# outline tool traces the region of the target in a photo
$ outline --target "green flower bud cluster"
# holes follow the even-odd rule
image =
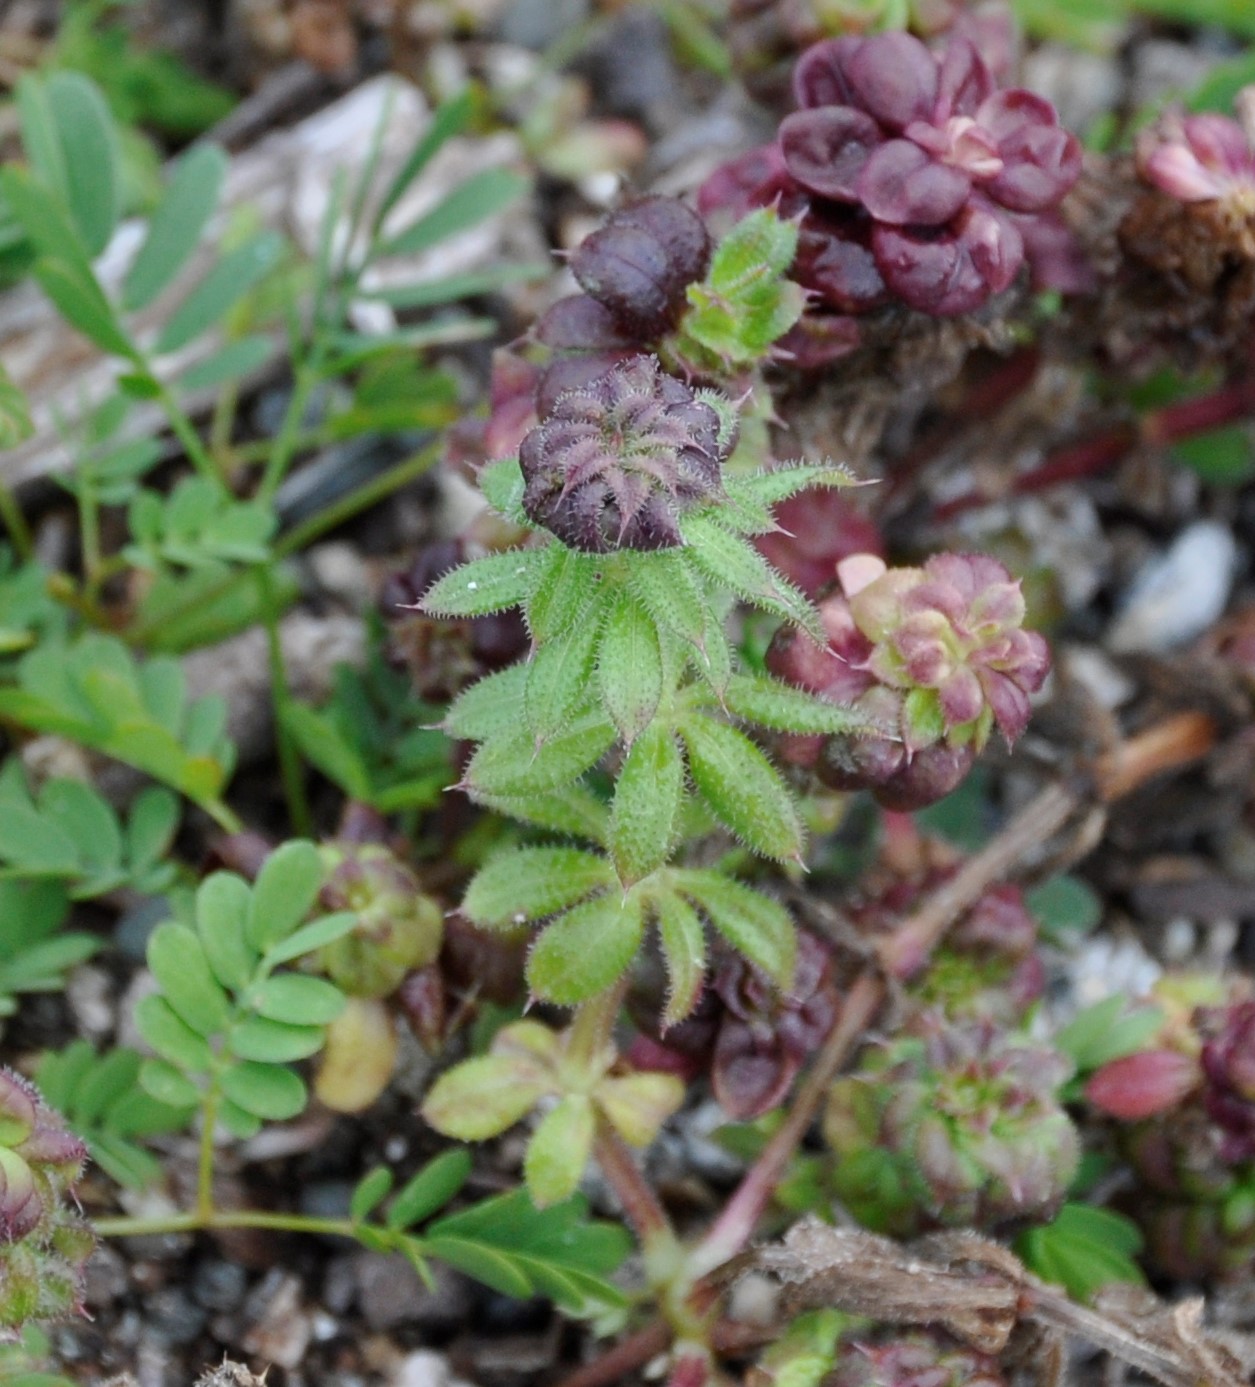
[[[990,1019],[950,1020],[935,1012],[920,1013],[904,1034],[867,1058],[859,1071],[833,1085],[825,1118],[824,1135],[836,1159],[833,1182],[838,1197],[863,1225],[902,1237],[942,1227],[964,1226],[993,1231],[1026,1220],[1046,1220],[1059,1207],[1080,1159],[1077,1133],[1058,1096],[1071,1068],[1062,1054],[1009,1032]]]
[[[415,872],[382,844],[335,841],[321,845],[319,851],[328,874],[320,896],[327,910],[352,912],[358,918],[355,929],[325,947],[318,958],[322,969],[349,996],[378,998],[394,993],[409,972],[432,963],[439,954],[443,933],[443,913],[438,903],[424,892]]]
[[[10,1336],[27,1321],[60,1318],[81,1308],[84,1266],[96,1243],[87,1223],[67,1205],[86,1159],[86,1146],[66,1129],[60,1117],[45,1105],[34,1086],[7,1069],[0,1069],[0,1340]]]

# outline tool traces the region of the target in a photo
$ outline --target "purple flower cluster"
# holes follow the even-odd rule
[[[1033,222],[1051,215],[1080,173],[1080,145],[1059,124],[1051,103],[1023,89],[999,90],[983,58],[968,40],[956,37],[938,54],[906,32],[821,41],[803,54],[794,71],[794,96],[799,109],[784,119],[776,143],[716,172],[702,191],[702,211],[779,204],[784,215],[802,215],[796,278],[839,314],[861,314],[895,299],[918,311],[945,317],[971,312],[1012,283],[1026,258],[1025,233]]]

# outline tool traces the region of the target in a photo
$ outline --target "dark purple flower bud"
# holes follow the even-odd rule
[[[1208,1114],[1224,1133],[1221,1145],[1222,1158],[1231,1164],[1255,1158],[1255,1001],[1246,1001],[1224,1008],[1208,1009],[1199,1013],[1199,1024],[1206,1038],[1200,1057],[1205,1078],[1204,1101]]]
[[[1051,214],[1080,173],[1080,145],[1060,127],[1051,104],[1024,90],[999,91],[984,59],[969,39],[955,35],[939,54],[903,31],[818,42],[798,59],[793,87],[799,109],[781,122],[776,159],[758,150],[711,176],[701,195],[703,209],[725,206],[740,212],[779,198],[787,216],[803,215],[795,278],[837,309],[863,313],[893,295],[910,307],[939,317],[971,312],[1012,283],[1025,260],[1025,233],[1015,218]]]
[[[588,236],[570,257],[571,270],[586,293],[608,310],[617,324],[643,342],[651,341],[671,327],[684,304],[686,287],[703,276],[709,262],[711,242],[701,217],[679,199],[652,196],[632,204],[613,214],[602,228]]]
[[[556,350],[597,351],[618,351],[633,347],[633,338],[622,329],[609,309],[585,293],[561,298],[543,314],[533,331],[537,341]]]
[[[715,1094],[723,1108],[737,1121],[750,1121],[781,1103],[801,1067],[823,1042],[835,1021],[838,1004],[830,951],[807,931],[799,931],[796,973],[788,994],[781,994],[766,975],[738,955],[728,955],[715,972],[712,990],[723,1006],[714,1051],[712,1077]]]
[[[682,382],[664,373],[655,357],[638,356],[619,363],[585,386],[562,393],[523,442],[518,456],[525,481],[524,508],[530,518],[572,548],[594,553],[623,548],[651,550],[682,544],[678,520],[683,511],[718,498],[722,491],[721,467],[732,441],[721,437],[721,421],[713,407],[698,400]]]

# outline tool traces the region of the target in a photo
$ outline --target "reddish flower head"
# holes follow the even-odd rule
[[[972,312],[1011,284],[1026,259],[1025,239],[1040,218],[1049,218],[1080,173],[1080,146],[1060,125],[1051,103],[1023,89],[999,90],[986,62],[969,39],[954,36],[940,54],[903,31],[819,42],[802,54],[794,73],[794,96],[799,109],[784,119],[773,151],[758,151],[714,175],[703,191],[702,210],[769,203],[777,199],[786,215],[803,214],[795,275],[831,308],[857,315],[896,297],[909,307],[940,317]]]

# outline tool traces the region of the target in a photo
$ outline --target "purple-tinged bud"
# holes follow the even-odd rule
[[[1090,1078],[1085,1089],[1086,1099],[1101,1111],[1122,1121],[1139,1121],[1165,1113],[1176,1107],[1198,1088],[1201,1076],[1198,1064],[1192,1057],[1170,1049],[1146,1050],[1114,1060],[1101,1066]]]
[[[1006,1380],[995,1358],[959,1343],[940,1331],[920,1330],[898,1331],[885,1329],[874,1339],[856,1338],[843,1348],[836,1371],[827,1381],[830,1387],[1005,1387]]]
[[[686,286],[702,278],[709,262],[711,242],[701,217],[679,199],[652,196],[632,204],[611,215],[606,224],[586,238],[571,256],[570,267],[580,285],[591,298],[608,310],[616,325],[643,343],[652,341],[672,326],[685,303]]]
[[[518,457],[525,481],[523,507],[530,518],[573,549],[597,553],[618,549],[657,550],[682,544],[678,518],[684,511],[719,498],[722,492],[721,467],[733,441],[721,438],[720,416],[678,380],[664,373],[655,357],[637,356],[619,363],[582,387],[562,394],[523,441]]]
[[[919,809],[952,791],[966,774],[996,724],[1010,745],[1025,730],[1030,710],[1029,695],[1041,687],[1049,670],[1049,650],[1040,635],[1022,630],[1024,604],[1019,585],[999,562],[987,557],[943,554],[932,557],[922,569],[889,569],[874,555],[851,556],[836,566],[843,589],[819,603],[828,643],[822,652],[800,633],[782,630],[767,655],[771,672],[832,702],[853,706],[884,733],[786,739],[783,758],[810,767],[833,789],[869,788],[887,808]]]
[[[67,1203],[87,1156],[85,1145],[66,1129],[58,1115],[45,1106],[34,1086],[8,1070],[0,1069],[0,1340],[18,1330],[27,1320],[56,1318],[81,1308],[84,1266],[96,1240],[89,1227]]]
[[[727,955],[715,972],[712,990],[722,1004],[712,1066],[712,1084],[722,1108],[737,1121],[749,1121],[779,1105],[801,1067],[825,1040],[837,1015],[838,1001],[830,951],[811,933],[799,930],[796,971],[788,993],[781,993],[766,975],[738,955]]]
[[[12,1149],[0,1147],[0,1244],[17,1242],[29,1235],[39,1222],[43,1213],[43,1205],[36,1188],[34,1177],[28,1163]]]
[[[11,1071],[0,1068],[0,1145],[12,1147],[26,1140],[35,1131],[39,1104],[38,1095],[32,1086]]]

